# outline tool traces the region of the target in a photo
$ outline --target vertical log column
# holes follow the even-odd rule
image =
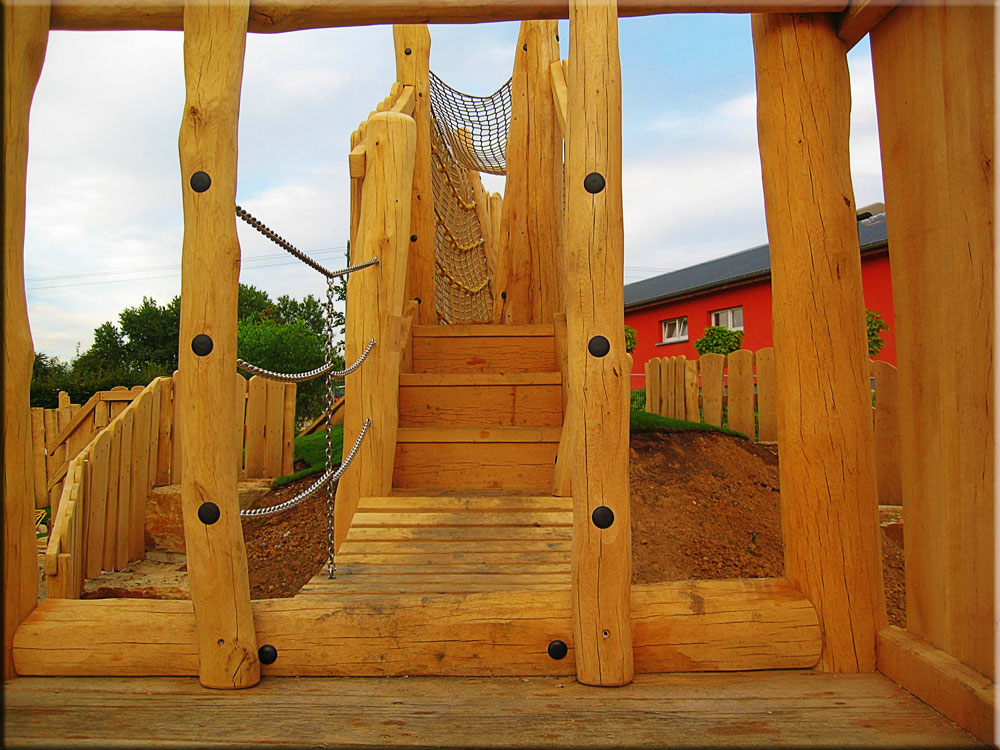
[[[776,364],[782,518],[786,575],[814,603],[825,634],[819,669],[842,672],[875,670],[875,633],[886,621],[881,572],[867,352],[858,237],[848,150],[850,98],[846,50],[827,15],[755,14],[752,22],[756,64],[759,140],[772,268],[773,329]]]
[[[341,479],[337,493],[335,528],[337,547],[345,538],[360,497],[388,495],[391,489],[398,421],[398,391],[401,354],[400,328],[406,289],[410,243],[411,207],[417,128],[413,118],[393,111],[371,115],[365,130],[365,164],[356,247],[352,249],[352,262],[359,263],[378,257],[379,263],[350,275],[347,291],[349,333],[347,359],[353,363],[373,337],[376,343],[363,365],[346,377],[345,436],[352,440],[367,419],[372,423],[352,466]]]
[[[567,176],[566,303],[568,364],[571,398],[567,415],[574,430],[572,482],[574,505],[572,568],[574,643],[578,680],[586,685],[622,685],[633,678],[632,632],[630,614],[631,551],[628,470],[629,411],[629,361],[624,346],[622,175],[621,156],[621,91],[616,2],[604,0],[570,0],[569,131],[567,141]]]
[[[29,401],[29,391],[34,355],[26,303],[23,260],[29,115],[32,98],[42,69],[48,37],[50,8],[48,2],[21,4],[6,2],[3,7],[4,80],[3,101],[4,130],[3,223],[3,529],[4,636],[3,680],[15,677],[11,650],[14,631],[35,606],[37,599],[37,563],[34,533],[34,488]]]
[[[522,21],[513,70],[511,120],[507,143],[506,160],[507,178],[502,212],[498,254],[498,283],[494,291],[494,320],[503,323],[550,323],[555,312],[562,311],[562,205],[563,191],[562,140],[553,99],[550,67],[559,58],[558,21]]]
[[[410,242],[406,299],[421,298],[417,312],[416,324],[433,324],[437,322],[435,289],[436,230],[433,199],[431,145],[430,135],[431,121],[429,83],[429,61],[431,38],[426,24],[393,25],[393,35],[396,59],[397,81],[405,85],[413,85],[415,95],[413,117],[416,124],[417,140],[414,160],[409,232]]]
[[[994,6],[921,6],[899,6],[871,33],[871,41],[889,233],[899,367],[900,437],[901,491],[905,517],[906,628],[988,677],[994,678],[994,479],[995,475],[994,390],[995,279],[994,272]]]
[[[240,253],[234,214],[237,166],[237,129],[249,0],[187,0],[184,10],[184,54],[187,95],[179,139],[184,218],[179,368],[175,382],[181,423],[182,505],[191,595],[197,624],[200,683],[209,688],[239,688],[257,684],[260,673],[250,599],[246,554],[242,535],[237,492],[238,456],[235,366],[237,335],[237,306]]]

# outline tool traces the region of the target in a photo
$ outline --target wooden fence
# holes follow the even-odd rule
[[[654,359],[645,363],[646,411],[675,419],[728,427],[761,443],[777,443],[777,390],[773,347],[756,351],[739,350],[728,355],[707,354],[698,359],[687,360],[684,356]],[[873,411],[879,503],[885,505],[901,505],[897,369],[887,362],[871,362],[875,407]]]

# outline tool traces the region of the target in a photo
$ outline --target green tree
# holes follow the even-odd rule
[[[889,325],[885,322],[880,313],[872,310],[866,309],[866,321],[868,352],[869,357],[875,358],[884,347],[885,343],[881,336],[881,332],[889,330]]]
[[[699,354],[716,353],[726,355],[740,348],[745,332],[738,330],[734,330],[719,326],[710,326],[705,329],[703,336],[694,343],[695,348]]]
[[[629,353],[633,352],[637,345],[637,333],[635,329],[629,325],[625,325],[624,329],[625,339],[625,344],[626,352]]]
[[[170,372],[176,369],[178,358],[178,340],[180,325],[180,297],[176,296],[168,305],[161,307],[152,298],[144,297],[140,306],[123,309],[119,316],[120,329],[124,340],[125,362],[128,368],[134,370],[147,365],[155,365]]]
[[[300,301],[286,295],[279,296],[274,306],[275,318],[277,322],[288,324],[299,321],[305,324],[307,328],[318,336],[325,339],[325,311],[324,307],[317,298],[310,294]],[[337,331],[338,323],[335,315],[339,314],[341,319],[338,325],[342,325],[342,314],[335,313],[334,327]]]
[[[238,317],[239,321],[249,320],[258,321],[275,320],[275,305],[266,292],[251,285],[245,285],[241,283],[239,287],[238,298]]]

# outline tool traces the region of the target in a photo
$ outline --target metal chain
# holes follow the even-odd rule
[[[334,526],[335,494],[332,484],[328,484],[327,489],[326,511],[327,515],[327,558],[328,578],[335,579],[336,571],[334,555]],[[334,283],[332,278],[328,276],[326,297],[327,313],[325,324],[326,345],[325,350],[326,362],[327,366],[331,365],[333,353],[334,321]],[[332,464],[332,432],[329,415],[332,410],[334,401],[334,380],[332,373],[328,373],[326,380],[327,412],[326,445],[326,458],[328,469]],[[374,343],[372,338],[364,356],[368,353]]]
[[[257,508],[241,510],[240,517],[260,517],[273,515],[296,506],[325,486],[332,488],[333,483],[340,478],[350,465],[361,445],[371,421],[366,419],[353,446],[338,469],[334,470],[330,466],[315,483],[298,495],[288,500],[276,505],[264,508]]]
[[[270,240],[307,265],[330,279],[345,275],[378,263],[380,259],[376,256],[369,260],[335,271],[330,271],[278,235],[240,206],[236,204],[235,211],[237,216]]]
[[[330,370],[334,365],[327,356],[327,362],[321,367],[302,373],[280,373],[267,370],[251,364],[239,358],[236,361],[238,368],[246,372],[280,382],[301,382],[311,380],[323,375],[336,378],[345,376],[352,373],[364,362],[376,342],[373,337],[358,360],[349,367],[342,371]],[[326,333],[326,327],[324,323],[324,333]]]

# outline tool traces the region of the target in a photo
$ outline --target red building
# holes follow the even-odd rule
[[[644,363],[653,358],[683,355],[690,359],[699,357],[694,344],[711,324],[744,331],[742,347],[753,351],[773,345],[769,246],[761,246],[625,286],[625,323],[636,330],[638,343],[633,353],[632,388],[642,388]],[[881,335],[886,344],[877,358],[896,364],[892,294],[885,215],[883,211],[874,215],[862,211],[858,225],[865,307],[881,314],[890,328]]]

